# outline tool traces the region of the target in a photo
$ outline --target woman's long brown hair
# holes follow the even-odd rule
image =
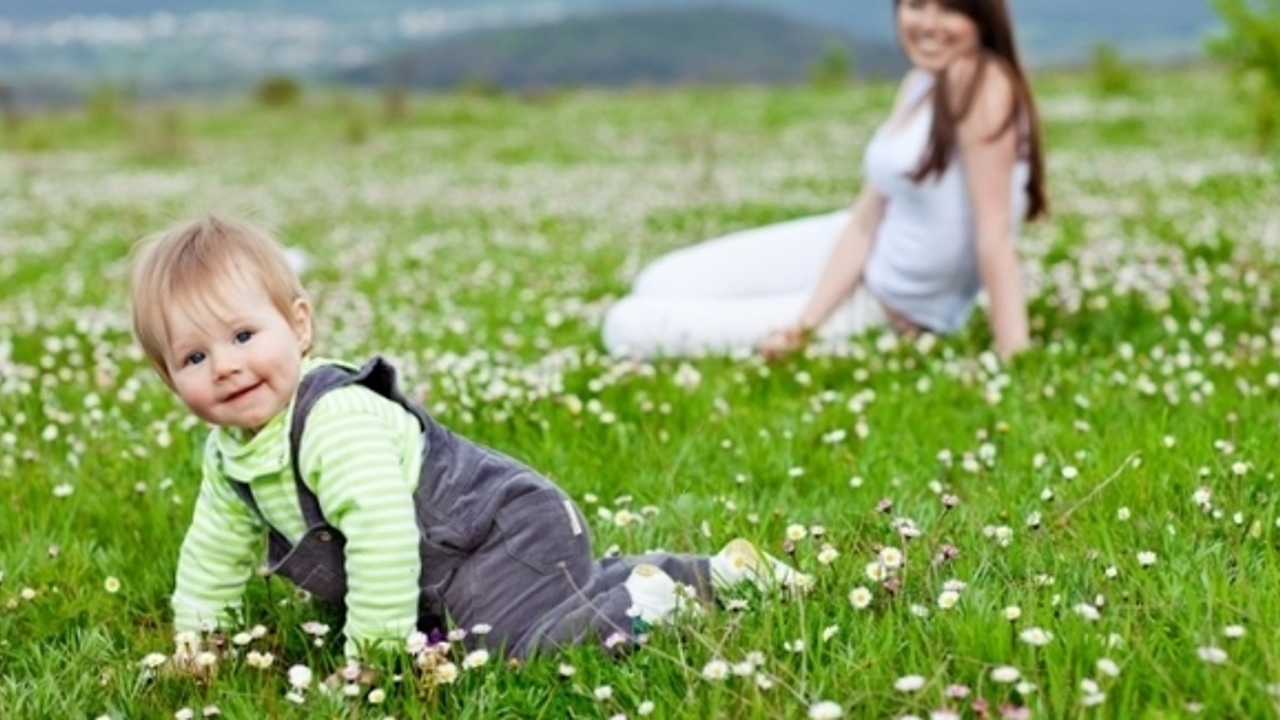
[[[933,96],[933,120],[928,143],[920,163],[910,177],[918,182],[932,175],[941,175],[949,163],[956,143],[957,127],[971,109],[983,77],[993,59],[1008,71],[1013,81],[1014,101],[1008,116],[993,135],[992,140],[1015,126],[1025,116],[1027,123],[1026,137],[1020,141],[1019,154],[1029,161],[1031,173],[1026,188],[1028,198],[1027,221],[1047,215],[1048,204],[1044,186],[1044,167],[1039,118],[1031,92],[1020,62],[1013,35],[1010,17],[1005,0],[937,0],[944,8],[962,13],[974,21],[978,28],[982,49],[971,79],[958,102],[951,101],[949,85],[942,76],[936,80]],[[894,0],[895,11],[902,0]]]

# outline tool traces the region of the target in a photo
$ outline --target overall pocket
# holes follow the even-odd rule
[[[572,501],[556,488],[546,487],[518,496],[499,510],[495,518],[495,524],[502,537],[503,547],[509,557],[542,574],[567,571],[573,579],[588,577],[592,561],[590,536],[583,517]]]
[[[314,596],[329,603],[340,605],[344,603],[347,589],[345,563],[345,539],[340,532],[327,526],[317,526],[308,530],[293,548],[281,561],[271,568],[271,572],[290,579],[300,588],[309,592]]]

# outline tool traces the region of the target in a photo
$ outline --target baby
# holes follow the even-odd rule
[[[373,647],[399,647],[413,631],[489,625],[488,643],[515,658],[566,644],[630,638],[649,624],[664,622],[678,608],[683,584],[704,601],[744,580],[762,586],[806,587],[810,579],[739,538],[712,557],[668,554],[594,559],[586,521],[577,507],[559,487],[516,460],[454,434],[399,391],[393,367],[380,357],[358,365],[312,356],[312,306],[280,245],[261,229],[232,219],[209,217],[188,222],[144,241],[137,250],[132,283],[133,324],[138,339],[159,377],[196,416],[213,426],[202,455],[202,481],[191,525],[182,544],[172,602],[178,634],[235,624],[245,586],[261,563],[261,536],[267,536],[267,567],[315,596],[345,609],[345,652],[358,659]]]

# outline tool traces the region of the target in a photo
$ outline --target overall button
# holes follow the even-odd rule
[[[318,539],[323,542],[327,543],[332,541],[332,536],[330,532],[326,531],[321,531],[318,535]]]

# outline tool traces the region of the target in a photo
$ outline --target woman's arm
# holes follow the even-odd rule
[[[866,183],[852,205],[850,218],[826,262],[817,284],[804,308],[794,324],[777,330],[770,334],[761,345],[761,352],[767,358],[773,359],[799,348],[811,333],[827,319],[841,301],[850,294],[860,280],[874,240],[875,233],[883,215],[885,199],[871,183]]]
[[[760,350],[767,359],[775,359],[802,346],[808,337],[828,318],[840,301],[849,295],[860,280],[885,208],[885,198],[872,184],[866,182],[852,205],[850,219],[826,263],[814,290],[796,322],[789,326],[777,329],[762,342]],[[891,119],[904,112],[914,84],[920,82],[919,71],[911,71],[903,79],[896,94]]]
[[[798,320],[799,328],[808,331],[815,329],[829,317],[837,305],[853,291],[861,277],[874,240],[875,233],[883,216],[885,198],[868,182],[857,197],[852,207],[849,221],[832,251],[816,286]]]
[[[1026,300],[1014,238],[1015,221],[1010,189],[1018,150],[1018,122],[1005,124],[1015,100],[1014,86],[1005,67],[993,58],[986,63],[972,106],[957,128],[959,157],[969,195],[975,226],[977,255],[980,275],[989,299],[989,316],[997,354],[1005,360],[1030,345]],[[960,96],[977,66],[975,62],[956,63],[947,75],[953,89],[952,97]]]

